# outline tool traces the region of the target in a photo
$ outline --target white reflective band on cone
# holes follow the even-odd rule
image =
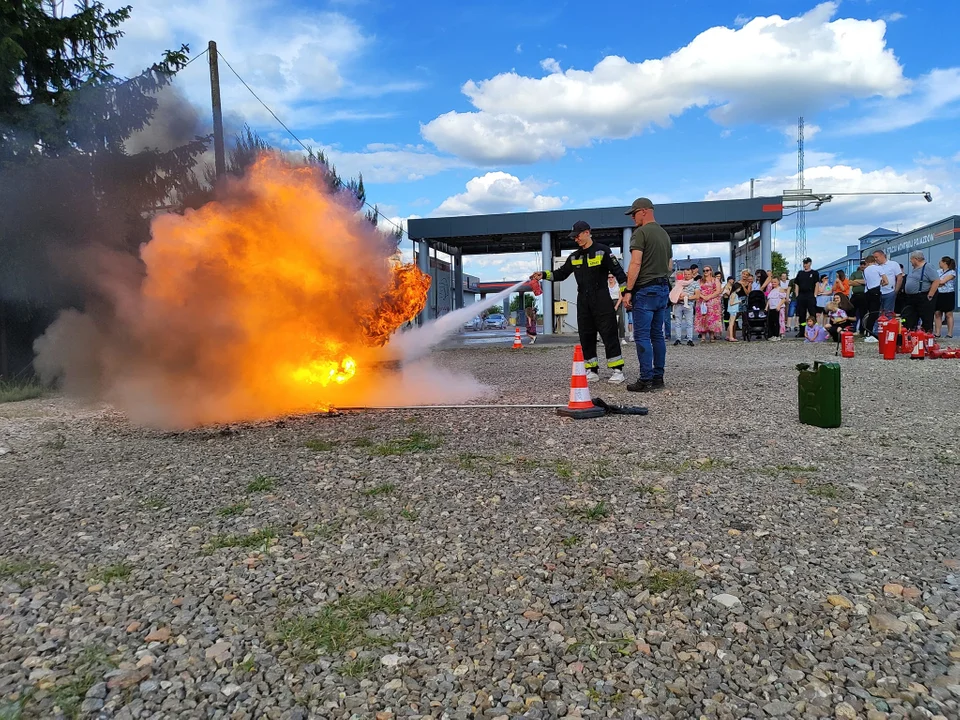
[[[588,388],[571,388],[570,395],[570,402],[592,402]]]
[[[572,375],[585,375],[585,367],[583,362],[573,362],[573,368]]]

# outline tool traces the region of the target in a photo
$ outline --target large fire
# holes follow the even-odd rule
[[[169,214],[157,217],[152,224],[152,239],[140,251],[147,275],[133,290],[112,288],[115,309],[109,319],[73,313],[62,316],[38,345],[40,366],[54,354],[68,389],[89,390],[90,377],[96,377],[95,396],[112,403],[138,421],[161,426],[182,426],[270,417],[346,404],[368,393],[389,336],[424,307],[430,280],[417,267],[397,263],[392,243],[353,210],[328,192],[320,170],[263,156],[243,178],[227,186],[220,199],[183,215]],[[81,360],[74,357],[78,341],[86,354]]]

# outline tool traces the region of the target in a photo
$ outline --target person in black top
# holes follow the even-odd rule
[[[808,257],[803,259],[803,269],[799,271],[793,282],[797,293],[797,315],[800,326],[797,337],[804,337],[804,325],[809,318],[815,323],[818,310],[815,292],[819,278],[818,272],[811,269],[812,260]]]
[[[548,270],[532,274],[530,279],[554,281],[562,281],[573,274],[577,283],[577,316],[578,332],[585,360],[588,382],[599,379],[597,348],[597,337],[598,331],[604,345],[608,368],[614,371],[608,381],[616,385],[625,381],[623,371],[624,361],[622,355],[615,308],[608,284],[608,276],[612,274],[623,292],[627,280],[625,272],[609,247],[593,241],[589,225],[583,221],[576,221],[570,236],[578,244],[578,249],[566,258],[566,262],[556,271]]]

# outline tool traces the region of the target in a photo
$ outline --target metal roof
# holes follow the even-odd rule
[[[561,250],[575,248],[574,242],[567,237],[574,223],[581,219],[590,224],[594,240],[618,247],[622,244],[622,230],[634,224],[625,214],[629,206],[618,207],[413,219],[408,220],[408,235],[413,240],[425,240],[443,252],[458,248],[465,255],[477,254],[540,251],[542,246],[542,232],[551,232],[556,246]],[[761,220],[777,221],[783,216],[782,196],[767,197],[730,200],[657,204],[655,210],[656,219],[666,229],[674,243],[726,242],[742,239],[756,230]]]

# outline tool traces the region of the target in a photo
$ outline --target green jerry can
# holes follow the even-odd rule
[[[835,428],[841,426],[841,386],[840,365],[836,363],[823,363],[816,361],[812,370],[805,364],[796,365],[799,371],[798,382],[798,396],[799,418],[801,423],[824,428]]]

